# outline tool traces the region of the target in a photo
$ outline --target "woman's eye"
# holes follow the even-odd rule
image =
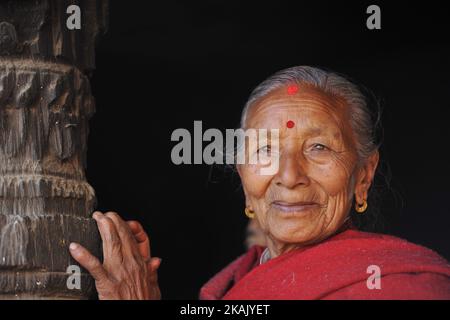
[[[312,148],[313,150],[318,151],[323,151],[328,150],[328,146],[327,148],[326,146],[322,144],[317,143],[313,145]]]
[[[260,153],[266,154],[270,154],[271,150],[271,147],[269,146],[265,146],[258,149],[258,154],[262,154]]]

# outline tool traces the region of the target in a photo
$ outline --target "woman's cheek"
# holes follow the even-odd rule
[[[257,217],[256,217],[260,225],[260,227],[265,233],[269,231],[269,226],[267,220],[267,213],[268,209],[267,205],[265,201],[265,195],[268,187],[272,178],[271,176],[264,176],[257,174],[259,170],[258,166],[252,165],[246,165],[245,168],[242,168],[242,182],[245,188],[246,192],[247,201],[251,204],[252,208],[256,213]]]
[[[318,165],[312,165],[310,172],[310,178],[315,181],[319,183],[324,191],[331,197],[335,196],[345,190],[348,190],[348,184],[350,183],[351,171],[349,162],[347,165],[341,161],[330,161],[329,163]]]
[[[244,185],[247,192],[247,196],[258,199],[263,199],[272,178],[272,176],[266,175],[259,175],[260,167],[256,165],[246,165],[242,167],[242,181]]]

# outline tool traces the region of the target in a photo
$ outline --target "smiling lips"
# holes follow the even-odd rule
[[[313,202],[291,202],[279,201],[275,201],[271,203],[272,207],[282,212],[287,213],[304,213],[309,210],[314,209],[320,208],[320,204]]]

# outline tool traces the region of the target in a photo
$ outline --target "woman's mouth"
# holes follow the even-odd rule
[[[297,213],[302,214],[313,209],[317,209],[320,208],[320,204],[313,202],[291,202],[279,201],[275,201],[271,203],[271,206],[277,210],[288,214],[293,214]]]

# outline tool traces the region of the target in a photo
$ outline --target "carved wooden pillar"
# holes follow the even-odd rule
[[[96,36],[106,28],[107,1],[82,0],[78,1],[51,0],[33,1],[0,1],[0,299],[87,298],[93,293],[94,287],[93,279],[82,271],[80,289],[67,287],[67,266],[76,264],[68,252],[68,246],[71,241],[80,242],[100,257],[100,240],[95,223],[90,217],[95,205],[94,189],[86,182],[84,171],[89,120],[95,109],[87,75],[94,69],[94,48]],[[81,11],[81,29],[69,30],[65,23],[70,14],[65,11],[70,4],[77,4]]]

